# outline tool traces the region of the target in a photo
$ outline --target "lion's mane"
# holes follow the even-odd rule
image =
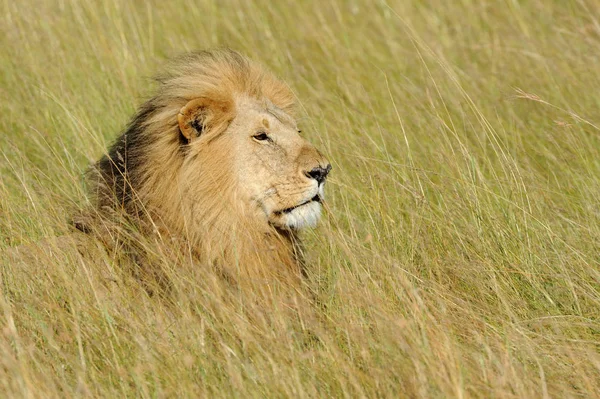
[[[188,54],[170,62],[162,75],[157,76],[158,88],[155,95],[142,105],[124,132],[97,163],[93,169],[94,194],[97,214],[106,216],[117,213],[139,222],[145,231],[164,236],[181,238],[198,261],[218,265],[229,272],[241,270],[259,277],[288,270],[299,271],[298,240],[295,232],[287,231],[257,229],[253,222],[245,217],[243,210],[228,207],[226,199],[235,195],[235,183],[229,172],[233,155],[223,146],[212,148],[209,162],[199,168],[186,155],[186,143],[178,125],[178,113],[192,99],[204,99],[220,111],[202,124],[203,133],[217,137],[235,116],[235,97],[243,94],[259,101],[268,100],[287,113],[293,114],[294,97],[289,88],[259,66],[234,51],[218,50]]]

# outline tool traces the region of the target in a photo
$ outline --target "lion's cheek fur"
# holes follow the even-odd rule
[[[198,146],[197,150],[192,149],[183,162],[179,179],[180,206],[178,215],[173,218],[175,233],[186,237],[196,256],[203,263],[207,263],[217,267],[232,277],[240,277],[241,272],[245,278],[267,278],[268,273],[298,272],[298,258],[294,244],[295,237],[289,234],[282,236],[273,227],[268,224],[265,215],[256,207],[248,207],[248,193],[239,190],[240,186],[227,144],[225,137],[206,146]]]

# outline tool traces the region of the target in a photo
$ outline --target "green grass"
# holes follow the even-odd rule
[[[6,397],[181,397],[212,396],[257,397],[600,397],[600,9],[595,1],[452,1],[212,1],[8,1],[2,1],[0,71],[0,248],[14,247],[68,232],[67,216],[88,201],[82,176],[86,168],[100,156],[154,86],[149,78],[169,57],[189,50],[228,46],[258,60],[288,82],[301,101],[301,127],[308,138],[328,155],[334,167],[327,189],[329,211],[318,229],[305,234],[310,263],[306,289],[314,291],[316,300],[290,307],[277,300],[263,301],[224,289],[208,270],[169,269],[173,289],[167,298],[150,297],[138,281],[108,258],[93,262],[59,253],[29,269],[7,260],[2,268],[0,290],[0,392]]]

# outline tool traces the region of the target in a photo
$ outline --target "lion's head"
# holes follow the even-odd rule
[[[157,94],[143,105],[126,130],[96,166],[99,178],[97,188],[99,210],[124,210],[126,214],[149,221],[151,225],[188,240],[196,252],[213,259],[217,255],[236,253],[238,260],[254,253],[274,253],[266,257],[286,264],[285,257],[294,257],[297,229],[315,225],[320,215],[326,177],[332,167],[324,156],[300,134],[293,112],[294,98],[288,87],[253,62],[233,51],[219,50],[185,55],[172,62],[158,79],[159,87]]]
[[[178,116],[180,130],[188,142],[186,150],[184,169],[190,174],[189,181],[203,174],[200,170],[207,169],[205,179],[212,179],[211,175],[215,169],[226,169],[235,188],[235,198],[240,211],[255,219],[257,224],[266,223],[281,229],[299,229],[306,226],[314,226],[319,218],[325,180],[331,168],[327,160],[301,136],[294,118],[267,98],[254,98],[240,92],[226,108],[213,109],[210,99],[193,99],[184,106]],[[227,115],[228,124],[220,130],[210,128],[211,118],[221,118],[220,113]],[[188,191],[185,196],[192,196],[196,185],[187,183]],[[218,196],[220,191],[218,183],[214,193]]]

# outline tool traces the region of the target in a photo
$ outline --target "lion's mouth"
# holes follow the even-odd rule
[[[316,202],[320,203],[322,202],[322,198],[317,194],[309,200],[307,200],[297,205],[278,211],[274,212],[277,214],[288,214],[294,210],[298,208],[308,204],[312,202]]]

